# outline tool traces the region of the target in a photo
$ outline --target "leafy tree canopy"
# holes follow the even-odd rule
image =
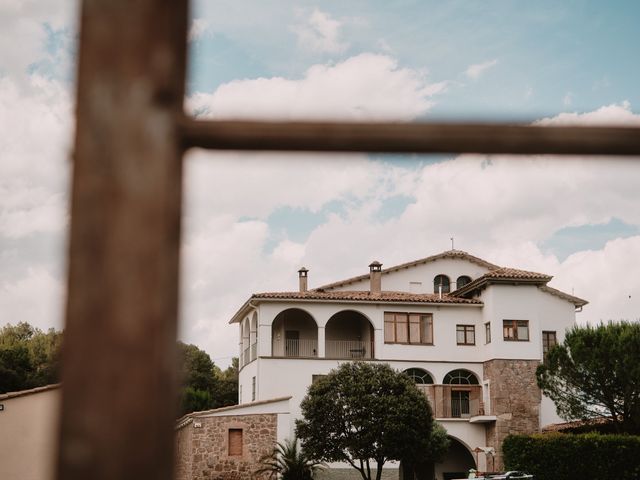
[[[51,329],[45,332],[24,322],[15,325],[8,324],[0,329],[0,393],[27,389],[59,382],[59,357],[62,340],[62,332]]]
[[[238,359],[234,358],[231,365],[223,371],[215,365],[208,354],[194,345],[178,342],[179,362],[183,384],[181,400],[181,414],[211,409],[236,404],[238,397]]]
[[[640,323],[621,322],[582,327],[575,327],[568,332],[563,343],[552,348],[548,353],[544,364],[539,366],[537,372],[538,384],[545,394],[553,400],[560,415],[567,420],[588,419],[609,417],[618,432],[640,433]]]
[[[414,464],[439,455],[446,447],[446,435],[434,434],[434,423],[429,403],[410,378],[386,365],[361,362],[344,364],[311,386],[301,404],[303,419],[297,421],[296,434],[302,440],[306,453],[315,459],[330,462],[346,462],[359,471],[364,480],[371,480],[371,460],[376,463],[376,480],[381,478],[383,464],[390,460],[399,460]]]

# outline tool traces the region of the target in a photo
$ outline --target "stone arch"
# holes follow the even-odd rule
[[[307,311],[300,308],[288,308],[278,313],[274,318],[272,322],[272,356],[297,357],[316,357],[318,353],[318,329],[316,319]]]
[[[375,331],[374,326],[370,319],[364,314],[356,310],[343,310],[336,313],[330,317],[325,326],[325,357],[330,358],[361,359],[374,358],[374,342]]]

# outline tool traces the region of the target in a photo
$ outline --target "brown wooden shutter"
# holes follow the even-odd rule
[[[229,429],[228,442],[228,452],[229,456],[238,456],[242,455],[243,439],[243,429]]]

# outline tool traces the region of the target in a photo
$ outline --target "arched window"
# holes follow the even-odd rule
[[[438,274],[434,279],[434,293],[440,293],[440,291],[443,293],[450,293],[450,281],[449,277],[443,274]]]
[[[471,282],[471,278],[469,276],[463,275],[461,276],[459,276],[456,283],[456,288],[458,289]]]
[[[404,371],[404,373],[410,377],[416,384],[434,384],[433,380],[430,374],[422,369],[416,368],[411,368]]]
[[[460,385],[478,385],[479,383],[477,378],[475,374],[467,370],[458,369],[450,372],[444,377],[443,384]]]

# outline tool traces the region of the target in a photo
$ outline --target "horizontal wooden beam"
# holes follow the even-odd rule
[[[467,153],[512,154],[606,155],[640,156],[640,128],[623,127],[540,126],[505,124],[403,123],[295,122],[245,121],[206,121],[184,118],[181,122],[183,144],[186,148],[197,147],[217,150],[351,152],[408,153]]]

